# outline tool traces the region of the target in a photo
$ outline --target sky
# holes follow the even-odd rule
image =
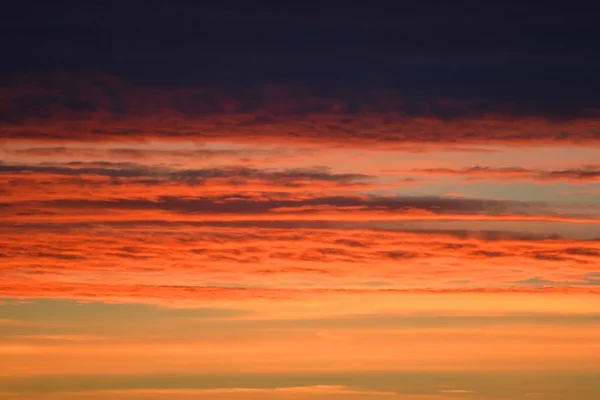
[[[0,15],[0,42],[4,55],[0,72],[0,399],[21,400],[242,400],[314,399],[485,400],[543,399],[598,400],[600,392],[600,55],[594,11],[563,4],[424,0],[384,6],[301,2],[148,2],[14,2]]]

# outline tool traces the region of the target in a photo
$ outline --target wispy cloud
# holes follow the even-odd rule
[[[574,183],[583,182],[592,182],[600,180],[600,166],[596,165],[586,165],[579,168],[548,170],[536,170],[518,167],[495,168],[478,166],[460,169],[441,168],[421,169],[416,169],[401,171],[385,171],[388,173],[393,172],[414,175],[441,176],[454,176],[468,180],[487,180],[491,179],[512,180],[527,180],[544,182],[547,181],[566,181]]]

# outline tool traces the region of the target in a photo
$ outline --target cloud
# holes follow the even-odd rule
[[[93,163],[71,162],[61,165],[14,165],[0,164],[0,174],[15,174],[38,173],[42,174],[75,176],[96,175],[114,178],[149,178],[163,179],[187,182],[194,182],[212,178],[262,179],[266,180],[281,181],[283,186],[293,186],[303,181],[315,181],[348,182],[365,181],[374,177],[362,174],[339,174],[331,173],[327,167],[302,168],[282,170],[262,170],[254,168],[237,166],[229,167],[194,169],[176,169],[165,167],[154,167],[131,163],[115,163],[102,161]]]
[[[333,229],[317,229],[298,226],[290,231],[286,227],[234,226],[230,227],[181,225],[177,228],[159,225],[120,227],[118,240],[113,237],[114,231],[91,226],[85,228],[76,226],[72,229],[49,231],[17,227],[4,231],[5,265],[14,265],[19,271],[52,273],[51,265],[59,264],[64,273],[67,266],[78,271],[97,271],[104,265],[120,264],[123,272],[168,271],[184,273],[225,272],[235,263],[239,274],[247,273],[265,276],[276,274],[331,274],[335,276],[353,276],[357,271],[347,265],[340,271],[335,267],[347,263],[357,263],[356,268],[370,264],[371,274],[390,272],[388,263],[398,260],[405,260],[403,280],[414,274],[418,276],[439,274],[441,270],[435,264],[441,260],[462,261],[464,265],[478,264],[481,270],[489,266],[492,270],[517,263],[531,266],[517,274],[529,273],[547,268],[553,271],[555,262],[568,262],[562,271],[576,273],[581,264],[592,264],[600,255],[600,248],[597,241],[588,241],[540,238],[536,240],[509,236],[459,236],[448,233]],[[444,274],[465,277],[460,268]],[[175,249],[178,255],[174,260],[168,255]],[[198,265],[190,270],[181,264]],[[473,279],[479,276],[473,271],[468,271]],[[415,269],[410,271],[412,264],[408,260],[413,260]],[[282,263],[293,260],[293,265]],[[143,268],[138,261],[145,261]],[[154,264],[162,259],[162,265]],[[387,279],[395,280],[391,274]]]
[[[142,219],[172,219],[176,216],[206,220],[244,220],[261,219],[288,220],[292,219],[347,220],[441,220],[446,219],[473,220],[548,220],[578,222],[597,222],[593,207],[582,210],[576,206],[569,208],[567,204],[555,209],[550,203],[429,196],[380,196],[374,195],[300,196],[296,199],[292,196],[276,197],[235,194],[211,196],[159,196],[150,199],[138,198],[62,199],[58,197],[43,201],[19,201],[3,202],[4,214],[10,221],[25,217],[31,222],[34,215],[38,222],[48,218],[62,218],[63,222],[88,216],[88,221],[109,220],[113,218]],[[320,179],[332,179],[327,174]]]
[[[308,396],[315,399],[336,399],[348,397],[355,398],[389,396],[396,398],[397,392],[358,388],[340,385],[314,385],[310,386],[262,387],[185,388],[146,388],[87,390],[79,391],[71,389],[57,390],[44,394],[44,398],[52,399],[59,398],[77,399],[81,398],[92,399],[107,398],[122,399],[157,398],[196,399],[200,397],[206,399],[240,399],[244,398],[261,399],[278,399],[282,396],[295,399],[304,399]],[[5,394],[7,398],[28,398],[29,392],[9,392]]]
[[[438,392],[442,393],[459,394],[468,394],[475,393],[474,391],[462,389],[442,389]]]
[[[416,169],[400,171],[384,171],[389,173],[436,176],[455,176],[463,178],[467,180],[487,180],[492,179],[513,180],[528,180],[541,182],[565,180],[571,182],[592,182],[600,180],[600,165],[586,165],[579,168],[562,169],[552,170],[531,169],[516,167],[497,168],[477,166],[460,169],[442,168]]]
[[[144,232],[150,231],[154,232],[177,233],[181,229],[191,232],[196,232],[208,229],[242,229],[277,230],[281,229],[289,231],[308,230],[315,232],[345,232],[352,235],[356,233],[373,232],[407,233],[421,235],[433,235],[447,238],[463,240],[472,239],[490,241],[522,241],[575,240],[583,246],[600,239],[596,231],[596,224],[575,224],[567,222],[545,221],[527,221],[525,233],[521,221],[490,221],[486,223],[479,221],[426,220],[420,221],[357,221],[301,219],[279,220],[254,219],[250,220],[203,220],[197,221],[189,220],[145,219],[131,218],[129,219],[105,219],[101,221],[66,221],[59,223],[48,221],[27,221],[16,223],[7,222],[2,228],[6,232],[18,228],[34,232],[75,232],[85,230],[98,232],[102,234],[137,231]],[[352,236],[350,240],[356,240],[357,236]]]
[[[110,148],[81,147],[80,143],[75,141],[61,146],[13,148],[8,146],[1,150],[10,156],[29,157],[38,159],[57,159],[55,158],[78,160],[86,159],[119,161],[123,160],[140,162],[158,160],[177,162],[181,161],[190,163],[214,160],[230,160],[242,163],[267,164],[275,164],[301,157],[316,157],[320,154],[314,146],[273,146],[269,146],[256,148],[251,145],[234,149],[220,149],[208,148],[160,150],[133,146]],[[433,152],[468,153],[475,154],[500,153],[500,150],[485,147],[463,146],[450,145],[445,147],[424,145],[407,145],[396,148],[401,151],[416,154],[423,154]]]
[[[386,289],[375,290],[359,289],[273,289],[238,287],[174,286],[115,284],[42,283],[24,279],[11,280],[0,286],[0,296],[14,298],[39,298],[72,299],[113,303],[145,303],[179,307],[194,306],[207,301],[215,302],[278,301],[307,301],[318,298],[336,298],[343,300],[349,297],[376,299],[378,295],[387,296],[410,294],[450,295],[455,294],[501,294],[505,295],[534,294],[595,295],[600,295],[600,288],[591,286],[583,287],[530,287],[496,288],[444,289],[408,289],[404,290]]]
[[[7,223],[1,227],[4,283],[2,295],[22,297],[98,298],[108,301],[127,298],[148,301],[196,301],[208,297],[238,301],[250,298],[278,299],[301,296],[318,297],[320,292],[350,290],[354,293],[429,291],[525,291],[534,289],[595,292],[599,286],[594,276],[600,254],[599,240],[549,234],[553,231],[539,232],[529,222],[517,222],[507,231],[485,231],[480,222],[452,229],[452,225],[435,225],[436,220],[391,223],[388,216],[381,222],[368,219],[351,223],[343,219],[326,221],[321,214],[308,214],[311,218],[304,220],[273,220],[269,212],[257,210],[263,217],[247,217],[249,203],[242,203],[240,219],[227,221],[221,213],[211,221],[193,222],[186,211],[177,221],[144,219],[145,211],[126,209],[122,221],[107,218],[105,209],[91,209],[86,201],[80,205],[85,211],[83,222],[68,222],[58,213],[53,222],[34,222],[29,215],[20,222]],[[64,207],[65,216],[79,213],[72,203]],[[349,218],[355,218],[363,209],[350,209]],[[103,286],[108,275],[115,286]],[[577,232],[589,228],[584,224],[576,228]],[[213,215],[218,208],[203,211]],[[93,217],[97,212],[102,217],[95,221]],[[379,200],[399,200],[394,197]]]
[[[226,166],[200,169],[172,168],[164,166],[149,166],[135,163],[99,161],[95,162],[73,162],[55,165],[18,165],[0,164],[0,176],[11,182],[11,191],[15,197],[19,197],[19,187],[36,186],[36,192],[40,193],[43,186],[57,193],[68,192],[87,191],[90,186],[98,190],[111,187],[121,187],[123,194],[131,193],[138,194],[141,188],[154,188],[159,194],[161,188],[166,187],[165,194],[176,186],[201,187],[209,191],[223,190],[227,188],[240,194],[245,190],[268,190],[275,187],[282,191],[332,189],[366,189],[390,187],[391,183],[385,184],[376,182],[376,177],[364,174],[350,173],[333,173],[326,167],[282,169],[262,169],[240,166]]]
[[[225,198],[243,197],[261,199],[266,197],[287,199],[295,197],[304,197],[311,193],[354,193],[358,191],[379,190],[418,185],[418,181],[412,178],[398,179],[381,179],[372,175],[356,173],[335,173],[326,167],[294,168],[257,168],[245,166],[224,166],[201,168],[179,168],[123,162],[96,161],[33,165],[21,164],[0,164],[0,180],[6,182],[6,191],[12,200],[43,200],[60,198],[73,200],[96,199],[144,199],[153,200],[165,196],[175,196],[188,197],[201,195]]]
[[[20,335],[8,336],[7,339],[18,341],[25,341],[48,342],[93,342],[106,341],[111,338],[107,336],[91,335],[86,335],[78,334],[80,335],[68,334],[33,334],[29,335]]]
[[[600,138],[597,112],[571,119],[558,121],[551,119],[553,114],[523,113],[500,102],[495,106],[482,106],[475,100],[464,101],[434,98],[423,100],[405,98],[393,90],[367,89],[332,91],[328,93],[307,86],[289,85],[260,85],[255,87],[232,90],[217,86],[159,89],[137,86],[110,76],[88,76],[83,75],[30,78],[21,81],[15,80],[3,90],[2,127],[0,135],[3,139],[54,142],[135,142],[151,140],[175,141],[224,141],[244,143],[257,142],[287,144],[315,144],[351,148],[394,149],[408,144],[467,145],[524,143],[529,144],[597,143]],[[39,87],[31,82],[40,81]]]
[[[372,396],[384,396],[395,395],[395,392],[368,390],[363,389],[337,385],[316,385],[312,386],[299,386],[268,388],[225,388],[203,389],[140,389],[118,390],[104,390],[99,392],[106,395],[115,395],[123,394],[135,396],[138,395],[170,395],[168,396],[179,395],[210,396],[215,395],[271,395],[275,396],[286,395],[290,395],[294,396],[301,395],[349,395]]]
[[[579,277],[575,280],[567,281],[556,281],[544,279],[537,277],[522,281],[514,282],[517,284],[523,284],[528,286],[547,287],[568,286],[572,287],[581,286],[585,286],[600,287],[600,272],[589,272],[591,273],[586,273]]]
[[[27,156],[39,158],[54,158],[59,157],[104,159],[123,159],[141,161],[160,159],[165,160],[184,160],[193,161],[217,159],[236,159],[241,161],[250,159],[270,162],[299,155],[305,155],[310,154],[310,149],[296,149],[292,150],[284,148],[256,149],[255,148],[223,149],[200,148],[194,149],[175,149],[165,150],[130,147],[105,148],[62,146],[36,147],[16,149],[3,149],[9,154],[20,156]]]
[[[4,24],[10,34],[0,40],[7,56],[0,68],[0,258],[0,297],[41,304],[39,309],[2,304],[1,365],[6,376],[22,375],[33,392],[59,386],[116,385],[115,390],[61,394],[77,397],[315,397],[320,398],[373,397],[451,399],[489,394],[457,375],[421,379],[429,388],[416,388],[414,374],[405,378],[412,395],[363,388],[351,376],[346,382],[296,383],[294,387],[260,388],[221,377],[227,383],[218,389],[187,389],[176,376],[150,377],[142,373],[221,373],[270,371],[269,382],[293,382],[275,372],[396,370],[385,379],[365,375],[365,382],[397,383],[400,371],[518,370],[520,379],[542,369],[591,370],[597,367],[600,254],[600,207],[587,196],[556,197],[566,184],[580,184],[581,194],[595,194],[600,172],[594,153],[600,144],[600,109],[594,14],[545,8],[478,6],[466,11],[441,0],[428,4],[403,4],[389,8],[321,7],[320,12],[282,7],[271,13],[251,5],[232,10],[216,7],[148,4],[143,14],[133,7],[59,7],[49,4],[11,8]],[[115,304],[125,314],[104,314],[105,304],[71,313],[44,298]],[[133,391],[121,390],[120,373],[138,382]],[[79,374],[41,383],[37,374]],[[210,308],[194,318],[173,308]],[[461,180],[480,182],[461,195]],[[49,322],[48,327],[14,321],[18,319]],[[162,378],[180,389],[162,388],[156,381]],[[9,77],[14,70],[41,72]],[[490,380],[490,395],[499,386]],[[48,75],[55,68],[73,69]],[[431,386],[441,380],[453,386]],[[83,72],[87,67],[109,72]],[[99,34],[110,25],[111,35]]]

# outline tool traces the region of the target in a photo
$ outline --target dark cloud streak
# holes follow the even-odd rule
[[[81,209],[86,210],[102,209],[125,210],[160,210],[183,214],[245,214],[249,216],[268,213],[297,214],[313,214],[318,215],[320,211],[347,211],[349,216],[360,215],[361,211],[399,212],[424,211],[435,215],[454,214],[469,215],[473,214],[484,215],[543,215],[542,211],[548,206],[540,202],[531,202],[458,198],[449,197],[387,196],[346,196],[312,197],[301,199],[268,199],[260,200],[240,194],[236,196],[208,197],[185,197],[161,196],[154,200],[148,199],[126,199],[88,200],[54,199],[46,201],[31,201],[8,203],[1,204],[7,210],[28,206],[41,210],[52,208],[67,210]]]
[[[416,169],[403,171],[394,171],[399,174],[431,175],[452,176],[460,177],[471,180],[503,179],[510,180],[523,180],[544,181],[565,180],[573,182],[582,181],[595,181],[600,180],[600,165],[585,165],[578,168],[559,169],[553,170],[531,169],[519,167],[512,167],[498,168],[477,166],[459,169],[442,168]],[[392,174],[393,171],[385,171]]]

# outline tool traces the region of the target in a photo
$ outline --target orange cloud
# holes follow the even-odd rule
[[[179,229],[157,226],[146,230],[133,226],[119,228],[117,237],[115,231],[94,227],[33,231],[15,227],[3,233],[5,277],[19,280],[25,278],[46,284],[63,283],[84,279],[89,283],[101,283],[107,274],[125,284],[185,286],[192,288],[204,282],[218,282],[222,285],[239,285],[297,289],[310,282],[313,287],[359,289],[371,288],[388,289],[428,289],[512,287],[600,287],[597,264],[600,259],[600,246],[594,241],[555,239],[536,240],[462,237],[424,232],[394,232],[296,228],[292,232],[284,228],[232,227],[190,227]]]

